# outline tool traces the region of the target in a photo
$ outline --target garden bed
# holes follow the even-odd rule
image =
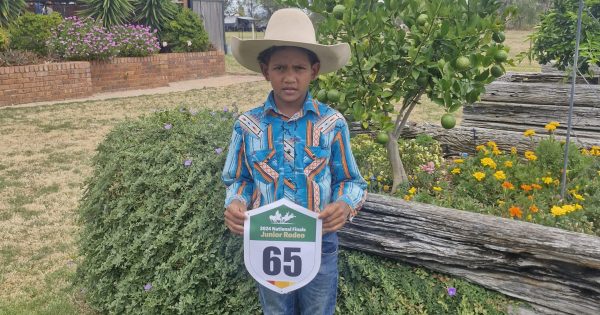
[[[225,74],[224,52],[216,51],[203,52],[179,53],[162,54],[146,57],[113,58],[109,61],[77,62],[54,63],[41,65],[34,65],[7,67],[0,67],[0,106],[4,106],[34,102],[59,100],[84,97],[100,92],[149,88],[167,86],[169,82],[217,76]]]

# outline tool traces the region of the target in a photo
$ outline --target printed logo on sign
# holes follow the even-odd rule
[[[291,241],[314,242],[315,238],[315,219],[309,216],[287,206],[282,205],[251,217],[250,239],[263,241],[267,240],[278,241]]]
[[[268,216],[271,222],[271,223],[278,224],[292,224],[287,221],[289,221],[294,218],[295,218],[295,215],[294,214],[290,214],[290,212],[287,213],[282,217],[279,211],[277,210],[275,214],[275,215]]]

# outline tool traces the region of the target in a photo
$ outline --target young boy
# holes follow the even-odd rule
[[[266,29],[264,39],[242,41],[233,37],[232,45],[233,55],[240,64],[251,70],[262,73],[273,89],[264,104],[241,115],[235,124],[222,179],[228,187],[225,205],[225,224],[234,233],[242,235],[246,210],[266,205],[285,197],[299,205],[320,213],[319,218],[323,220],[323,233],[321,266],[317,275],[309,284],[288,294],[279,294],[259,285],[259,297],[265,314],[333,314],[335,309],[338,276],[337,261],[337,231],[360,209],[366,197],[366,183],[360,174],[350,148],[348,127],[343,115],[313,98],[308,91],[309,85],[318,74],[335,71],[346,64],[350,56],[350,50],[348,44],[328,45],[317,44],[312,23],[306,14],[298,9],[282,9],[273,14]]]

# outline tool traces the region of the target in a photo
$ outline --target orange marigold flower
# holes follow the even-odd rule
[[[533,195],[529,195],[526,197],[530,200],[533,200],[534,198],[534,196]]]
[[[529,208],[529,210],[533,213],[535,213],[539,211],[539,208],[534,204],[535,205],[531,205]]]
[[[520,187],[526,192],[528,192],[532,190],[532,186],[531,185],[523,184]]]
[[[505,181],[502,183],[502,187],[506,189],[512,190],[514,189],[514,185],[511,183],[507,181]]]
[[[535,184],[531,184],[531,187],[536,190],[538,190],[542,189],[542,186],[539,185],[534,183]]]
[[[515,217],[522,218],[522,212],[520,208],[516,206],[513,206],[509,208],[510,215],[511,217]]]

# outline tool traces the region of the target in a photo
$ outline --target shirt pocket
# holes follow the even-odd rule
[[[273,184],[277,183],[279,175],[277,171],[276,172],[277,166],[275,165],[276,161],[276,153],[274,149],[262,149],[249,152],[248,157],[251,165],[253,178],[258,181],[262,182],[266,184]]]
[[[313,179],[311,180],[317,181],[322,178],[325,173],[324,171],[328,164],[330,159],[331,153],[329,148],[323,148],[319,146],[305,146],[303,161],[304,165],[304,172],[308,179]]]

